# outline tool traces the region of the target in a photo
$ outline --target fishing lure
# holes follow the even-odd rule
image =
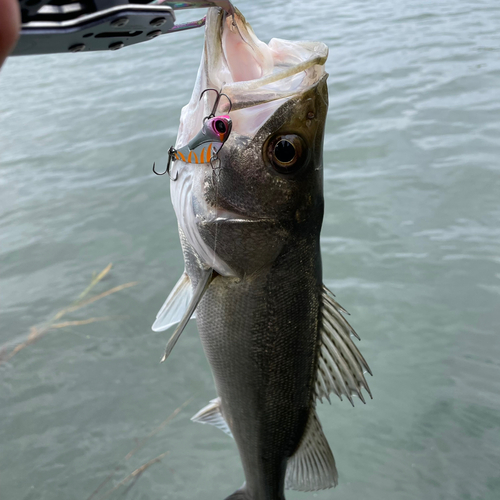
[[[217,95],[214,105],[210,114],[204,118],[202,128],[194,138],[186,145],[178,149],[171,145],[168,151],[168,159],[167,166],[164,172],[158,172],[153,163],[153,172],[157,175],[163,175],[167,172],[173,181],[177,180],[178,173],[173,179],[170,174],[170,170],[172,161],[179,160],[188,163],[200,164],[209,163],[213,165],[214,161],[218,158],[218,154],[231,133],[232,125],[232,121],[228,114],[215,116],[221,97],[224,96],[229,100],[229,109],[227,113],[231,111],[232,103],[228,96],[214,89],[206,89],[200,96],[200,101],[206,91],[215,91]]]

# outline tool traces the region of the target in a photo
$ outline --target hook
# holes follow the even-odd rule
[[[171,173],[170,175],[171,164],[174,159],[175,161],[175,155],[176,151],[174,147],[172,146],[171,146],[168,151],[168,157],[167,166],[164,172],[159,172],[156,170],[156,166],[154,162],[153,167],[153,172],[157,175],[162,176],[160,175],[164,175],[167,173],[172,181],[176,181],[178,178],[178,172],[176,172],[175,178],[172,178]]]
[[[163,175],[168,172],[167,171],[166,169],[164,172],[158,172],[156,169],[156,164],[154,161],[152,169],[155,174],[159,176]]]
[[[215,91],[217,94],[216,101],[215,99],[214,105],[211,112],[204,120],[212,118],[216,116],[217,109],[220,101],[221,97],[224,96],[226,97],[229,103],[229,109],[227,112],[228,115],[232,108],[232,104],[231,100],[226,94],[216,90],[217,89],[209,88],[203,91],[200,95],[200,100],[201,100],[204,94],[208,91]]]

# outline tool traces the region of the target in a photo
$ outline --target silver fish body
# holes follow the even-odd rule
[[[251,500],[283,500],[285,487],[307,491],[332,487],[338,482],[335,462],[315,412],[316,399],[334,394],[361,394],[361,386],[368,390],[362,371],[369,368],[352,341],[350,325],[341,316],[338,305],[323,286],[319,237],[323,215],[322,155],[324,127],[328,105],[326,78],[323,67],[327,48],[319,44],[298,46],[308,65],[292,57],[290,45],[276,45],[272,55],[274,67],[269,68],[269,55],[258,43],[244,19],[237,11],[232,20],[216,9],[209,9],[205,53],[193,96],[214,79],[213,70],[225,74],[222,88],[233,100],[233,130],[218,155],[218,165],[190,165],[177,162],[178,179],[171,184],[172,196],[178,219],[186,271],[176,288],[195,292],[197,298],[188,315],[196,308],[198,330],[214,376],[218,398],[196,415],[193,420],[215,425],[233,436],[238,447],[246,479],[244,486],[228,498]],[[179,140],[185,140],[205,110],[197,110],[194,98],[183,111]],[[253,57],[257,62],[255,67],[239,69],[231,57],[239,36],[242,41],[243,60]],[[176,300],[174,291],[162,310],[168,310]],[[256,90],[254,80],[264,82]],[[249,82],[246,95],[243,82]],[[275,48],[284,47],[285,55]],[[221,70],[221,58],[227,67]]]

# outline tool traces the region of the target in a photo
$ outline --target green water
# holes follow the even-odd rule
[[[500,253],[500,3],[496,1],[344,1],[276,2],[236,1],[260,38],[314,39],[329,44],[330,105],[325,142],[325,220],[322,237],[325,282],[351,314],[352,323],[363,339],[359,346],[373,369],[373,400],[355,407],[337,400],[318,411],[339,467],[339,488],[316,493],[287,493],[287,499],[401,500],[426,499],[500,499]],[[60,55],[10,59],[0,73],[0,341],[4,356],[26,339],[33,325],[42,325],[79,296],[93,276],[112,262],[112,271],[92,290],[90,297],[130,281],[139,283],[67,314],[60,322],[106,317],[106,321],[53,330],[0,365],[0,499],[5,500],[86,500],[111,471],[116,471],[93,499],[98,499],[135,469],[165,452],[169,454],[106,498],[145,500],[222,500],[242,483],[243,475],[234,442],[215,428],[191,423],[189,418],[215,396],[212,378],[192,322],[166,364],[158,364],[170,332],[153,333],[149,326],[184,267],[167,180],[151,174],[153,160],[163,165],[176,133],[180,108],[189,99],[202,50],[202,30],[156,40],[113,53]],[[188,399],[186,406],[126,461],[124,457]]]

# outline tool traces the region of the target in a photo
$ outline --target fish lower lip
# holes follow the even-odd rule
[[[270,219],[262,218],[254,218],[246,216],[236,213],[228,212],[223,213],[225,214],[219,214],[209,222],[218,222],[241,223],[247,223],[267,221]]]
[[[258,222],[269,221],[270,219],[263,217],[253,217],[242,214],[234,211],[224,210],[217,210],[215,216],[207,220],[207,222],[241,223],[252,223]]]
[[[234,217],[228,218],[222,217],[218,217],[214,219],[213,218],[212,222],[219,222],[240,223],[252,223],[266,221],[270,219],[266,219],[260,218],[258,219],[242,217]]]

